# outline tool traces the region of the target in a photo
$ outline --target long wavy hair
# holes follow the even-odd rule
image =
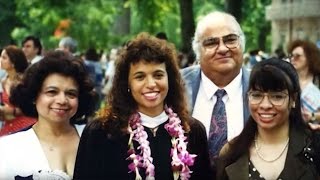
[[[143,61],[147,63],[154,63],[158,64],[165,63],[168,79],[169,89],[164,103],[173,109],[174,112],[177,113],[181,120],[185,131],[189,131],[188,120],[188,114],[183,83],[179,70],[177,62],[177,54],[174,46],[166,41],[152,36],[147,33],[140,33],[137,37],[130,41],[120,50],[120,54],[116,63],[116,69],[112,87],[109,95],[107,101],[108,106],[104,109],[101,112],[97,117],[104,122],[104,126],[111,135],[127,133],[128,121],[130,116],[137,111],[137,104],[132,95],[128,90],[129,85],[128,81],[130,65]]]
[[[281,60],[277,58],[272,58],[270,59],[264,60],[255,65],[251,72],[248,91],[251,89],[253,90],[270,91],[277,91],[288,90],[289,94],[289,99],[295,103],[295,107],[288,106],[288,108],[291,108],[289,115],[289,126],[292,127],[297,128],[301,130],[306,128],[306,125],[303,120],[301,112],[301,105],[300,96],[301,92],[299,82],[298,75],[291,63]],[[257,131],[257,124],[251,115],[242,132],[238,136],[228,143],[227,151],[220,156],[217,168],[217,178],[222,180],[227,178],[225,171],[225,167],[231,164],[240,158],[244,153],[249,153],[249,149],[253,142]]]
[[[18,73],[22,73],[26,70],[28,66],[28,62],[26,57],[24,53],[21,49],[14,45],[5,46],[3,50],[5,50],[7,54],[10,59],[10,61],[14,66],[15,71]]]

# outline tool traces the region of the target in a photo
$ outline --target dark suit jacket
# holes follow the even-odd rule
[[[192,114],[194,107],[199,88],[201,80],[201,70],[199,64],[195,66],[188,67],[186,68],[181,70],[182,77],[184,80],[187,93],[187,96],[189,105],[189,109],[191,113]],[[244,123],[246,122],[249,116],[248,102],[246,97],[246,93],[248,88],[249,79],[249,75],[250,73],[244,68],[242,68],[242,77],[243,97],[243,103],[244,107],[243,108],[244,112],[243,113]]]
[[[284,168],[280,175],[283,180],[315,180],[320,179],[319,173],[320,169],[317,168],[314,162],[319,161],[320,154],[318,154],[320,150],[317,147],[314,152],[313,162],[305,158],[304,148],[311,143],[310,136],[303,132],[296,130],[292,128],[290,131],[290,136],[289,147],[286,159]],[[249,154],[245,154],[236,161],[225,168],[225,170],[229,180],[248,180],[249,167],[248,166]],[[319,145],[320,142],[315,142]],[[317,141],[318,141],[319,137],[318,136]]]

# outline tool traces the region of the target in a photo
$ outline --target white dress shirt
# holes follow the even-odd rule
[[[242,91],[243,93],[242,84],[242,69],[234,80],[229,83],[224,89],[226,91],[226,95],[222,99],[225,104],[226,109],[227,121],[227,133],[228,141],[239,135],[242,130],[244,126],[243,107],[243,102]],[[214,84],[202,71],[201,74],[201,80],[199,90],[196,99],[194,107],[192,116],[202,122],[206,129],[207,135],[209,135],[209,131],[210,127],[213,108],[218,98],[213,94],[220,88]]]

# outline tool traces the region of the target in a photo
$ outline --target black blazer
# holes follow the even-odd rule
[[[314,132],[316,135],[312,136],[308,133],[304,132],[291,128],[290,131],[290,137],[289,146],[284,168],[280,175],[281,179],[286,180],[315,180],[320,179],[320,167],[319,165],[320,151],[319,147],[320,141],[319,135]],[[249,167],[248,166],[249,154],[245,154],[236,161],[225,168],[225,170],[229,180],[248,180]],[[305,157],[306,153],[310,157],[312,157],[312,161],[308,158]],[[312,150],[312,152],[306,151],[309,146]]]
[[[82,134],[79,145],[75,167],[74,176],[74,180],[82,180],[93,179],[97,180],[101,179],[116,180],[135,179],[135,172],[129,173],[128,165],[132,162],[127,160],[128,143],[129,135],[125,135],[117,137],[111,137],[103,127],[102,122],[98,121],[93,121],[85,128]],[[205,129],[201,122],[191,118],[190,123],[190,132],[187,134],[188,140],[187,148],[189,153],[197,155],[195,163],[192,167],[191,179],[204,180],[208,179],[212,180],[215,177],[210,168],[210,164],[206,134]],[[166,122],[159,126],[156,136],[153,137],[152,132],[147,128],[144,129],[147,132],[154,164],[155,166],[155,179],[162,180],[168,180],[173,179],[171,164],[170,150],[171,148],[171,137],[164,128]],[[144,168],[139,172],[145,180]]]

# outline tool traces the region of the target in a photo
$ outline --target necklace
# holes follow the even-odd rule
[[[145,168],[146,179],[154,179],[154,171],[155,167],[152,162],[153,162],[153,158],[151,156],[151,150],[149,145],[148,136],[143,127],[141,121],[139,113],[135,113],[130,117],[129,121],[128,132],[130,133],[130,137],[128,143],[129,148],[128,152],[129,156],[127,159],[133,161],[128,165],[129,173],[134,172],[136,173],[136,180],[143,180],[139,173],[139,168]],[[165,106],[165,111],[169,117],[169,121],[164,127],[167,131],[171,137],[171,141],[172,147],[170,155],[172,159],[171,164],[173,171],[173,175],[175,180],[176,180],[180,177],[181,180],[189,180],[191,171],[190,172],[189,166],[193,166],[196,155],[190,154],[187,150],[187,142],[185,142],[187,138],[185,137],[180,118],[174,113],[172,109]],[[137,148],[140,152],[136,154],[133,144],[132,140],[138,141],[139,145]]]
[[[270,160],[265,158],[261,155],[259,151],[261,147],[260,148],[258,144],[258,140],[257,138],[254,140],[255,144],[254,142],[255,147],[255,151],[259,158],[264,161],[268,163],[271,163],[277,161],[283,154],[287,148],[288,147],[289,139],[289,137],[287,140],[284,147],[283,148],[278,156],[277,155],[274,159],[270,159]]]

